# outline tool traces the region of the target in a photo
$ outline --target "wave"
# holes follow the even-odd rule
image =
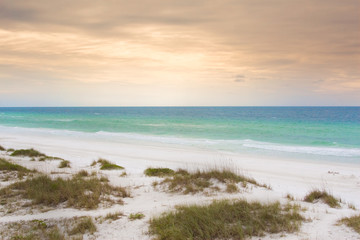
[[[283,145],[264,142],[260,142],[248,140],[248,143],[244,143],[243,145],[244,147],[261,149],[273,151],[277,151],[293,153],[302,153],[319,155],[330,156],[356,157],[360,156],[360,149],[358,148],[348,148],[326,147],[321,147],[303,146],[299,146]]]
[[[201,138],[188,138],[176,136],[153,135],[149,135],[137,133],[115,132],[100,131],[94,132],[83,132],[77,131],[56,129],[36,128],[8,127],[0,126],[0,138],[2,132],[23,134],[21,133],[33,134],[48,135],[64,137],[72,137],[88,139],[95,139],[103,141],[114,141],[151,144],[168,144],[206,148],[216,150],[223,150],[233,152],[254,151],[277,152],[318,155],[324,156],[347,157],[360,157],[360,148],[351,148],[328,146],[299,146],[267,142],[255,141],[250,139],[236,140],[207,139]]]

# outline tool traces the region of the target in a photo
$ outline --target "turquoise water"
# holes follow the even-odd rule
[[[228,151],[254,152],[259,151],[277,153],[309,154],[313,156],[330,156],[344,161],[360,162],[360,107],[89,107],[81,108],[0,108],[0,127],[17,127],[37,129],[44,131],[56,130],[75,133],[87,133],[90,137],[116,140],[125,138],[139,140],[188,145]]]

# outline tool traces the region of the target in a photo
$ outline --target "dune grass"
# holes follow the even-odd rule
[[[8,186],[0,190],[0,198],[7,198],[19,196],[32,200],[32,204],[42,204],[48,206],[57,206],[58,204],[65,203],[69,207],[92,209],[96,209],[102,201],[110,201],[108,196],[112,195],[118,198],[118,201],[121,202],[121,198],[129,197],[129,194],[125,188],[112,186],[95,177],[85,179],[78,177],[74,177],[70,179],[64,179],[60,178],[52,179],[48,176],[43,175],[21,182],[17,182]]]
[[[152,177],[154,176],[161,177],[166,176],[170,176],[174,175],[175,171],[171,169],[167,168],[147,168],[144,172],[145,175],[148,176]]]
[[[138,212],[139,213],[131,213],[128,218],[132,221],[134,220],[138,220],[143,218],[146,216],[142,213]]]
[[[99,163],[101,165],[100,170],[121,170],[125,168],[121,166],[120,166],[110,162],[110,161],[107,160],[102,158],[99,158],[97,162],[94,162],[90,165],[93,166],[94,166]]]
[[[121,218],[121,217],[125,215],[121,212],[116,212],[114,213],[108,213],[105,217],[104,219],[107,220],[117,220]]]
[[[0,239],[6,239],[31,240],[37,240],[41,239],[45,240],[66,240],[64,239],[74,240],[87,239],[88,236],[84,234],[92,234],[98,230],[92,218],[88,216],[84,216],[82,217],[64,218],[41,220],[37,219],[29,221],[20,221],[8,223],[4,223],[2,227],[4,231],[0,231]],[[90,239],[94,239],[92,236]]]
[[[39,160],[37,161],[55,160],[61,160],[65,161],[64,159],[57,157],[47,156],[47,155],[36,150],[32,148],[30,149],[20,149],[18,150],[10,149],[6,150],[9,151],[13,152],[9,155],[12,156],[16,156],[29,157],[33,158],[34,161],[36,157]]]
[[[20,156],[37,157],[46,157],[48,156],[32,148],[30,149],[21,149],[13,151],[11,155],[9,156]]]
[[[62,160],[59,164],[59,166],[57,167],[62,168],[70,168],[71,166],[70,167],[70,162],[66,160]]]
[[[34,170],[30,170],[20,165],[12,163],[4,159],[0,158],[0,171],[14,171],[21,172],[25,173],[34,172]]]
[[[85,217],[80,220],[80,221],[74,228],[70,230],[69,234],[72,235],[80,234],[84,234],[88,232],[92,234],[97,231],[97,229],[91,217]]]
[[[81,170],[74,176],[79,177],[88,177],[89,175],[89,173],[85,170]]]
[[[279,202],[268,204],[262,204],[257,202],[249,203],[244,200],[229,201],[229,200],[213,201],[210,205],[201,206],[197,205],[183,206],[178,206],[175,211],[165,213],[158,217],[150,220],[149,234],[156,235],[155,239],[160,240],[170,239],[174,240],[191,239],[203,240],[212,239],[243,239],[254,236],[262,236],[267,233],[293,232],[298,231],[304,218],[298,212],[298,208],[294,207],[282,207]]]
[[[36,221],[33,225],[32,223],[31,229],[28,229],[28,233],[24,234],[16,234],[14,235],[9,239],[14,240],[36,240],[40,239],[55,240],[65,240],[65,238],[63,234],[62,234],[57,226],[46,226],[45,228],[37,226]]]
[[[329,206],[333,208],[341,207],[340,206],[340,201],[333,196],[328,192],[324,190],[320,191],[321,190],[314,190],[310,192],[305,196],[304,201],[312,203],[315,201],[321,200],[322,201]]]
[[[339,221],[340,224],[344,224],[351,228],[355,231],[360,234],[360,215],[356,215],[348,218],[343,218],[340,220]]]
[[[214,181],[226,185],[226,191],[230,193],[237,192],[238,188],[236,185],[237,183],[241,183],[246,186],[247,182],[257,186],[264,186],[257,183],[254,179],[239,175],[229,170],[224,169],[220,170],[215,169],[209,170],[199,170],[195,172],[191,173],[183,169],[178,169],[180,170],[175,171],[169,176],[168,176],[158,184],[166,186],[168,191],[173,192],[178,192],[186,194],[190,193],[194,194],[211,188],[219,190],[219,189],[215,184],[214,186]]]
[[[6,151],[6,149],[2,146],[0,144],[0,151]]]

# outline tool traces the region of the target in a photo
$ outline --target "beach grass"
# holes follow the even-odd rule
[[[9,161],[2,158],[0,158],[0,171],[15,171],[25,173],[34,172],[34,170],[30,170],[20,165],[9,162]]]
[[[59,166],[57,167],[62,168],[70,168],[71,166],[70,167],[70,162],[66,160],[62,160],[59,164]]]
[[[116,212],[114,213],[108,213],[105,217],[104,219],[107,220],[117,220],[121,218],[121,217],[125,215],[121,212]]]
[[[145,175],[148,176],[152,177],[157,176],[157,177],[170,176],[174,175],[175,171],[171,169],[167,168],[147,168],[144,172]]]
[[[178,206],[175,211],[167,212],[156,218],[150,219],[149,233],[157,237],[154,239],[161,240],[170,239],[174,240],[191,239],[203,240],[212,239],[243,239],[254,236],[260,237],[267,233],[293,232],[298,231],[304,218],[299,213],[297,208],[282,207],[279,202],[268,204],[262,204],[258,202],[254,202],[250,203],[244,200],[228,201],[230,200],[223,200],[219,201],[214,201],[209,205],[202,206],[198,205]]]
[[[30,149],[24,149],[14,150],[10,156],[20,156],[37,157],[46,157],[48,156],[32,148]]]
[[[351,228],[355,231],[360,234],[360,215],[356,215],[354,216],[340,219],[338,223],[347,225],[347,226]]]
[[[72,235],[80,234],[84,234],[88,232],[92,234],[97,231],[96,225],[94,223],[91,217],[83,217],[80,221],[80,222],[76,224],[76,226],[70,230],[69,234]]]
[[[304,201],[312,203],[315,201],[321,200],[322,201],[329,206],[333,208],[337,208],[340,207],[340,201],[337,199],[335,197],[325,190],[319,190],[315,189],[310,192],[304,197]]]
[[[110,161],[107,160],[102,158],[99,158],[98,160],[94,165],[94,161],[91,165],[91,166],[95,166],[97,162],[98,164],[99,163],[101,165],[100,170],[121,170],[125,168],[121,166],[120,166],[110,162]]]
[[[0,239],[6,239],[33,240],[43,239],[50,240],[63,240],[67,239],[72,240],[78,240],[86,238],[85,234],[92,234],[97,231],[97,227],[93,220],[90,216],[84,216],[80,217],[67,218],[53,219],[36,219],[28,221],[20,221],[8,223],[4,223],[4,227],[0,233]],[[91,236],[90,239],[94,239]]]
[[[194,194],[211,188],[218,189],[215,185],[214,181],[226,185],[226,192],[233,193],[238,191],[237,183],[241,183],[246,186],[247,182],[257,186],[263,186],[258,184],[254,179],[241,175],[235,173],[230,170],[225,169],[219,170],[215,169],[205,170],[198,170],[192,173],[187,171],[183,169],[179,169],[156,185],[163,185],[167,186],[167,190],[171,192],[178,192],[186,194],[190,193]]]
[[[78,177],[88,177],[89,175],[89,173],[85,170],[80,170],[78,173],[77,172],[75,176]]]
[[[138,212],[139,213],[131,213],[128,218],[133,221],[134,220],[138,220],[143,218],[146,216],[142,213]]]
[[[42,204],[46,206],[57,206],[58,204],[65,203],[69,207],[92,209],[96,209],[102,200],[108,201],[111,200],[105,197],[112,195],[120,199],[117,201],[121,202],[121,198],[129,197],[129,193],[125,188],[112,186],[105,182],[99,181],[101,180],[95,177],[87,179],[76,177],[65,179],[60,178],[52,179],[48,176],[42,175],[28,180],[14,183],[0,190],[0,198],[7,198],[19,196],[32,200],[32,204]]]
[[[62,160],[66,161],[63,159],[58,157],[48,156],[46,154],[39,152],[39,151],[32,148],[30,149],[17,149],[19,150],[9,149],[6,151],[11,152],[10,156],[15,156],[30,157],[34,159],[34,161],[36,157],[39,160],[37,161],[55,160]]]
[[[17,234],[12,236],[11,239],[12,240],[36,240],[40,239],[55,240],[65,240],[65,238],[63,234],[62,234],[57,226],[49,227],[48,227],[45,229],[37,229],[37,227],[35,225],[30,231],[30,233],[24,234]]]
[[[0,147],[0,151],[6,151],[6,150],[1,144]]]

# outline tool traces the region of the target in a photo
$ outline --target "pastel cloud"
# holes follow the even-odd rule
[[[128,1],[122,0],[100,1],[48,1],[44,0],[24,1],[3,0],[0,5],[0,105],[11,105],[15,95],[26,94],[29,98],[45,92],[56,91],[54,105],[72,104],[77,105],[260,105],[286,105],[290,102],[295,105],[349,105],[360,100],[360,22],[360,2],[356,0],[287,1],[283,0],[259,1],[248,0],[242,1],[231,0],[227,1],[210,0],[190,1],[186,0],[168,1]],[[89,97],[79,98],[77,93],[85,88]],[[126,95],[127,101],[117,96],[119,92]],[[96,94],[98,102],[91,102]],[[282,99],[277,96],[285,92]],[[334,101],[334,96],[342,101]],[[65,102],[61,96],[70,100]]]

